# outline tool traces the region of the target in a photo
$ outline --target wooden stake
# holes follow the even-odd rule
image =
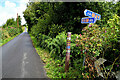
[[[66,73],[69,69],[69,65],[70,53],[70,49],[71,37],[71,32],[68,32],[67,35],[67,43],[66,54],[65,67],[65,71]]]
[[[17,25],[19,29],[18,17],[18,12],[17,14]]]

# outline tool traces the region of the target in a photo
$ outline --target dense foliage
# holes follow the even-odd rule
[[[29,31],[30,31],[32,27],[37,29],[40,30],[36,33],[40,33],[39,32],[52,37],[55,37],[58,33],[63,31],[63,30],[67,32],[70,31],[74,33],[80,33],[81,29],[86,25],[82,25],[80,22],[82,17],[84,17],[84,10],[87,9],[88,9],[97,13],[101,14],[101,20],[96,22],[101,26],[107,25],[106,24],[107,20],[113,17],[111,16],[116,13],[117,14],[119,15],[119,12],[120,2],[119,2],[115,4],[111,2],[98,2],[76,3],[70,3],[64,2],[66,3],[60,2],[54,3],[36,2],[30,2],[27,7],[27,8],[24,12],[24,16],[28,26]],[[56,30],[60,29],[59,30],[59,31]]]
[[[104,75],[103,78],[110,78],[111,74],[109,73],[114,72],[120,70],[119,63],[120,65],[120,54],[119,56],[120,50],[119,51],[120,47],[118,44],[120,44],[120,16],[119,18],[120,13],[119,12],[120,2],[115,3],[111,2],[99,2],[73,3],[62,2],[54,3],[34,2],[30,2],[27,7],[27,8],[24,12],[24,16],[27,23],[29,32],[35,37],[36,45],[43,48],[44,49],[48,49],[50,57],[54,60],[58,68],[54,67],[56,65],[51,65],[51,63],[47,63],[46,66],[52,72],[48,72],[49,77],[54,78],[63,78],[61,77],[68,78],[93,78],[98,77],[99,74],[97,69],[95,69],[94,62],[98,60],[99,58],[103,58],[107,60],[104,65],[105,68],[101,68],[104,70],[101,70]],[[79,23],[81,22],[81,18],[84,17],[84,10],[87,9],[95,12],[100,14],[102,19],[95,24],[91,24],[88,28],[88,25],[83,24]],[[66,44],[67,34],[68,31],[72,32],[71,39],[71,46],[70,67],[70,71],[66,74],[63,69],[64,69],[65,65],[66,48]],[[86,62],[84,68],[83,65],[83,58],[86,57]],[[52,69],[53,67],[57,69]]]
[[[22,32],[21,19],[19,15],[18,18],[18,22],[19,26],[18,28],[17,21],[17,17],[15,21],[14,18],[8,19],[5,24],[1,26],[1,33],[2,33],[0,37],[3,41],[8,38],[11,37],[15,36],[17,34]]]
[[[77,45],[81,51],[81,53],[82,53],[90,57],[91,58],[93,58],[97,60],[97,59],[101,57],[102,58],[107,59],[106,64],[103,65],[107,68],[103,69],[108,71],[105,72],[112,72],[108,70],[110,70],[114,71],[114,72],[118,70],[120,70],[119,63],[120,65],[120,45],[119,47],[120,41],[120,17],[116,15],[115,16],[114,14],[113,19],[108,20],[107,24],[110,26],[100,27],[97,25],[93,25],[88,27],[84,27],[82,31],[83,32],[81,36],[81,33],[77,40]],[[103,76],[106,78],[109,76],[105,76],[109,74],[105,73],[107,74]],[[115,67],[111,67],[112,64]]]

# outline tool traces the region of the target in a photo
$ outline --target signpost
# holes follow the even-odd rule
[[[67,37],[67,41],[66,54],[65,67],[65,71],[66,73],[69,69],[69,65],[70,53],[70,48],[71,36],[71,32],[68,32]]]
[[[95,20],[100,20],[101,19],[101,15],[92,11],[85,9],[84,14],[84,15],[89,17],[83,18],[81,19],[81,23],[89,23],[88,27],[90,24],[91,23],[95,23],[97,21]],[[85,61],[85,57],[84,56],[83,65],[84,66]]]
[[[87,16],[89,17],[83,18],[81,19],[81,23],[89,23],[90,26],[90,23],[95,23],[97,21],[95,20],[100,20],[101,19],[101,15],[93,12],[89,10],[85,9],[84,13],[86,17]],[[66,54],[65,67],[65,71],[66,73],[69,69],[69,64],[70,54],[70,50],[71,36],[71,32],[68,32],[67,37],[67,41]],[[83,67],[85,62],[85,57],[84,56]]]

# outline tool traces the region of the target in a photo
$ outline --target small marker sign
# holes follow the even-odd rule
[[[90,17],[94,17],[98,20],[102,19],[101,18],[101,15],[99,14],[86,9],[85,8],[84,15]]]
[[[81,19],[81,23],[95,23],[96,22],[96,18],[92,17],[93,18],[86,17],[88,18],[83,18]]]
[[[67,53],[70,53],[70,50],[67,50]]]
[[[70,49],[70,46],[67,46],[68,49]]]
[[[71,40],[71,37],[66,38],[69,40]]]

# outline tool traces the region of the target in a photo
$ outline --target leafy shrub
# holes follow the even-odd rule
[[[65,33],[66,32],[61,32],[63,33],[58,33],[60,34],[55,37],[57,38],[53,38],[51,41],[50,39],[45,41],[46,42],[48,43],[48,46],[47,46],[50,51],[51,56],[54,56],[54,59],[56,56],[56,58],[60,57],[61,58],[65,56],[66,46],[66,37],[67,37]]]
[[[5,28],[2,28],[1,34],[2,32],[1,36],[2,40],[4,40],[10,37],[12,37],[16,35],[17,34],[22,32],[22,29],[20,28],[16,28],[15,25],[12,25]]]
[[[108,60],[106,61],[111,61],[113,62],[119,54],[120,52],[120,46],[117,44],[120,44],[119,42],[120,38],[119,39],[120,35],[120,18],[116,15],[112,17],[114,18],[107,21],[109,22],[103,27],[99,27],[99,25],[93,24],[92,23],[90,27],[87,26],[82,29],[82,34],[78,35],[79,34],[72,34],[71,37],[71,45],[70,66],[70,70],[67,75],[66,73],[65,75],[64,71],[60,71],[62,72],[61,74],[58,72],[56,71],[63,69],[65,63],[66,49],[67,38],[67,34],[64,30],[64,32],[61,32],[63,29],[63,27],[57,28],[60,26],[53,24],[49,29],[50,31],[49,36],[45,35],[45,33],[40,31],[43,29],[39,30],[39,25],[34,25],[32,28],[31,32],[37,40],[37,45],[45,49],[46,48],[48,49],[52,58],[54,58],[56,64],[57,64],[61,67],[54,70],[53,72],[57,72],[52,74],[54,74],[53,76],[59,75],[57,76],[59,77],[64,76],[62,77],[68,76],[72,78],[74,77],[77,78],[75,77],[83,78],[81,77],[88,78],[88,77],[90,78],[91,73],[88,71],[90,70],[87,66],[83,67],[83,58],[85,55],[89,57],[90,58],[86,58],[89,59],[91,58],[96,60],[97,59],[100,57],[103,57]],[[119,58],[118,60],[114,63],[118,65],[120,60]],[[115,66],[114,70],[119,70],[120,68],[118,67],[117,69]],[[96,72],[95,71],[94,76],[92,75],[91,77],[97,76]],[[109,64],[108,64],[104,67],[109,67]],[[50,67],[49,63],[46,67]],[[88,62],[89,65],[93,65],[92,64]],[[59,33],[59,28],[60,30],[60,32],[62,33]],[[92,67],[93,69],[93,66]],[[82,74],[84,75],[81,75]]]
[[[1,33],[1,39],[3,39],[3,40],[9,37],[8,32],[6,30],[2,30]]]
[[[49,31],[50,31],[48,35],[51,37],[54,37],[63,31],[65,31],[65,30],[62,25],[60,25],[56,24],[58,25],[52,24],[50,28],[49,26]]]
[[[8,33],[11,37],[21,32],[21,31],[19,28],[15,28],[10,26],[10,27],[7,28]]]
[[[46,48],[48,44],[44,41],[50,38],[50,37],[40,33],[39,35],[39,39],[38,40],[39,44],[42,48]]]
[[[88,27],[84,27],[82,31],[83,34],[82,35],[80,34],[76,41],[78,42],[76,42],[78,46],[84,54],[89,56],[93,58],[94,58],[98,57],[96,58],[102,57],[106,59],[108,61],[110,61],[114,63],[110,63],[112,64],[106,64],[106,66],[110,66],[115,64],[115,63],[118,64],[119,64],[120,58],[119,60],[118,57],[120,52],[119,48],[120,50],[120,46],[117,45],[120,44],[119,42],[120,30],[119,32],[120,28],[120,16],[119,18],[116,14],[115,16],[114,14],[113,19],[108,20],[108,21],[107,25],[109,26],[102,27],[98,27],[100,26],[93,24],[95,25],[91,24],[92,25]],[[111,71],[112,69],[117,70],[119,69],[114,69],[116,68],[111,67]],[[116,59],[117,58],[118,60],[115,62],[114,62]],[[108,77],[108,74],[107,75]]]

